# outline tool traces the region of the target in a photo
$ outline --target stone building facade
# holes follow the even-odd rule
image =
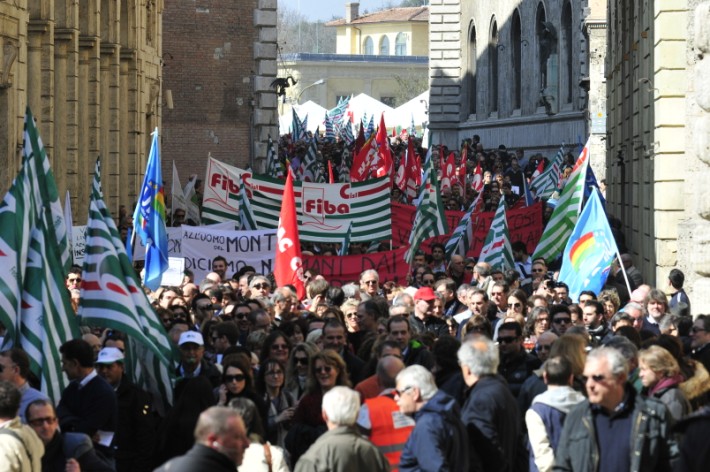
[[[523,149],[528,154],[539,151],[552,155],[563,142],[574,148],[591,133],[595,134],[593,142],[598,150],[605,131],[603,122],[599,118],[605,95],[597,93],[603,83],[604,29],[605,1],[535,0],[503,0],[492,2],[465,2],[458,0],[431,0],[430,5],[430,128],[434,133],[433,141],[457,147],[461,140],[478,133],[487,148],[504,144],[510,148]],[[596,126],[592,126],[591,108],[596,110]],[[604,159],[599,157],[598,162],[597,173],[603,169]],[[590,47],[594,48],[596,57],[590,58]]]
[[[204,178],[208,155],[230,164],[262,170],[266,154],[268,136],[278,137],[277,102],[271,83],[276,77],[277,38],[276,27],[277,0],[219,0],[188,2],[177,0],[165,0],[163,46],[164,74],[164,88],[172,98],[171,108],[164,109],[163,124],[163,172],[171,169],[171,161],[175,160],[183,185],[190,174],[197,174],[199,178]]]
[[[701,45],[706,39],[697,35],[708,28],[704,25],[693,33],[696,24],[688,13],[692,2],[679,2],[626,0],[609,3],[609,49],[606,68],[608,115],[608,155],[607,192],[608,210],[621,219],[625,236],[636,266],[640,268],[647,283],[666,289],[669,270],[678,265],[689,277],[689,288],[698,285],[707,288],[707,279],[702,280],[704,269],[697,267],[704,246],[700,244],[708,226],[703,207],[707,205],[701,197],[707,184],[698,185],[709,173],[702,159],[707,159],[707,150],[697,143],[706,142],[703,136],[710,131],[702,97],[703,84],[693,81],[693,68],[702,69],[703,63],[693,52],[692,39],[694,34]],[[692,290],[693,312],[708,305],[708,291]]]
[[[120,204],[133,204],[140,186],[150,144],[150,132],[161,123],[161,76],[162,0],[125,0],[117,1],[81,0],[14,0],[0,2],[0,195],[4,195],[20,168],[24,113],[28,104],[35,115],[62,196],[68,188],[72,197],[74,224],[82,224],[86,221],[92,175],[97,155],[102,157],[102,180],[105,199],[115,215]]]

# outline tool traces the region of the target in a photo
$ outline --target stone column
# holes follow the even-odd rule
[[[277,97],[270,85],[277,75],[276,59],[277,55],[277,32],[276,28],[277,8],[277,0],[258,0],[258,7],[254,13],[254,24],[258,34],[258,39],[254,45],[254,57],[256,65],[256,73],[254,77],[254,98],[251,130],[253,143],[251,161],[255,171],[262,173],[266,172],[266,158],[269,135],[276,141],[279,135],[278,124]]]

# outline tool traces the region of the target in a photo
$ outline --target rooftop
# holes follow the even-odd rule
[[[408,22],[428,22],[429,18],[429,9],[427,5],[420,7],[408,7],[387,9],[359,16],[350,23],[346,23],[345,17],[325,23],[326,26],[341,26],[362,24],[377,23]]]

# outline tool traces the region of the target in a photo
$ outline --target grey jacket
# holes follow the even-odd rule
[[[627,389],[635,396],[632,414],[631,453],[631,467],[629,472],[672,471],[672,462],[677,459],[678,453],[677,443],[670,430],[672,420],[667,408],[662,402],[635,394],[632,389]],[[584,400],[567,415],[561,439],[556,452],[554,471],[597,472],[599,467],[599,451],[597,443],[591,406],[588,400]]]
[[[354,427],[340,426],[323,434],[298,461],[295,467],[295,472],[357,472],[361,471],[376,472],[389,472],[389,463],[376,446],[361,436]]]

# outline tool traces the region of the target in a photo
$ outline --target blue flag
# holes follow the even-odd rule
[[[593,189],[599,189],[599,185],[591,166],[588,166],[587,171],[585,178],[584,195],[584,202],[586,203],[590,197],[593,192]],[[600,200],[603,208],[607,207],[606,206],[606,202],[604,197],[599,193]]]
[[[580,215],[563,253],[559,280],[566,283],[569,287],[569,297],[577,303],[580,292],[587,290],[599,293],[607,280],[612,262],[618,251],[615,240],[611,231],[600,197],[598,190],[594,190],[589,200]]]
[[[165,220],[165,206],[164,191],[161,167],[158,128],[152,133],[153,137],[145,175],[138,203],[133,216],[135,233],[146,247],[144,285],[152,290],[156,290],[160,285],[162,275],[168,268],[168,241]]]

